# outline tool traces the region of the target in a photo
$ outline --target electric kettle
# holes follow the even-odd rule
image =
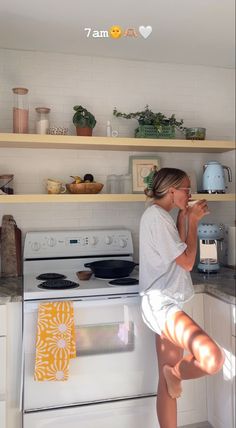
[[[204,165],[203,170],[204,168],[203,179],[203,191],[207,192],[208,193],[225,193],[226,186],[225,183],[224,169],[227,170],[228,176],[228,181],[232,183],[232,172],[230,168],[226,166],[220,164],[219,162],[215,161],[209,161],[208,163]]]

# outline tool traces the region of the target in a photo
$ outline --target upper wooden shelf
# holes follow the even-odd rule
[[[145,202],[147,199],[144,194],[106,194],[101,193],[99,194],[42,194],[28,194],[0,195],[0,203],[8,204],[21,203],[88,203],[121,202]],[[200,200],[201,199],[205,199],[210,202],[225,202],[231,202],[235,201],[235,194],[193,194],[192,199]]]
[[[25,148],[68,149],[99,150],[132,151],[155,152],[210,152],[221,153],[233,150],[235,150],[235,143],[231,141],[204,140],[200,141],[169,139],[152,139],[130,138],[90,137],[67,136],[55,135],[24,134],[4,133],[0,133],[0,147],[13,148]]]

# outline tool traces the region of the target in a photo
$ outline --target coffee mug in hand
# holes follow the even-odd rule
[[[197,200],[191,200],[189,201],[188,202],[188,207],[192,207],[194,205],[199,201]]]
[[[64,184],[61,181],[52,179],[47,179],[47,185],[46,183],[47,193],[50,194],[57,194],[64,193],[66,192],[66,188]]]

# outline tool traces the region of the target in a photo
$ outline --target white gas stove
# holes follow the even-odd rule
[[[121,294],[138,294],[138,284],[112,286],[109,279],[98,279],[93,274],[89,280],[83,281],[78,279],[76,272],[83,270],[89,270],[83,264],[95,261],[116,259],[133,261],[133,246],[131,233],[127,230],[108,229],[104,230],[41,231],[33,232],[28,232],[25,239],[23,268],[24,272],[24,300],[60,299],[110,295]],[[54,281],[65,281],[65,288],[61,289],[51,289],[41,288],[49,278],[37,279],[40,274],[58,274]],[[136,267],[129,277],[137,279],[138,273]],[[72,285],[67,282],[72,281]],[[60,274],[64,277],[59,278]],[[70,284],[73,288],[69,288]]]

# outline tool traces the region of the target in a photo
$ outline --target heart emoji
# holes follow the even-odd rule
[[[150,26],[140,26],[139,28],[139,32],[144,39],[147,39],[150,35],[152,32],[152,27]]]

